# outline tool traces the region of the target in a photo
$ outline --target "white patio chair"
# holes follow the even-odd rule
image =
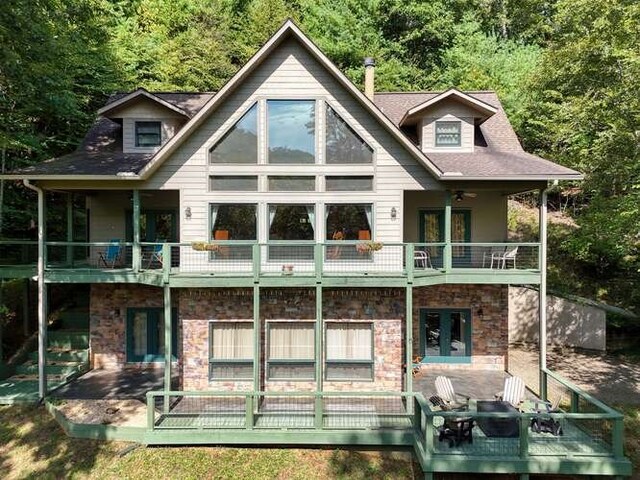
[[[490,250],[483,253],[482,267],[486,268],[487,263],[492,270],[495,264],[496,268],[501,268],[502,259],[505,253],[505,246],[495,246],[490,248]]]
[[[516,376],[505,378],[503,391],[496,394],[496,399],[507,402],[519,409],[524,400],[525,392],[525,384],[522,378]]]
[[[434,269],[431,262],[429,253],[425,251],[419,250],[414,252],[414,264],[416,268],[420,268],[427,269],[427,268]]]
[[[502,260],[502,268],[505,269],[507,265],[507,262],[512,262],[514,270],[516,267],[516,258],[518,251],[518,246],[513,246],[506,248],[501,260]]]
[[[468,408],[469,400],[470,400],[468,396],[460,394],[456,394],[450,379],[444,376],[438,376],[435,381],[435,385],[438,396],[451,408],[461,408],[465,407]]]

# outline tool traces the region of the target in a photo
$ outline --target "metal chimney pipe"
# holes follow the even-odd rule
[[[369,56],[364,59],[365,75],[365,86],[364,93],[369,99],[373,101],[374,93],[374,82],[375,60]]]

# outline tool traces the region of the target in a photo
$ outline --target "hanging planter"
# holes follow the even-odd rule
[[[362,253],[368,253],[381,250],[383,248],[383,244],[380,242],[370,241],[356,244],[356,248],[357,252]]]
[[[196,251],[206,251],[217,252],[219,249],[219,245],[213,243],[203,242],[193,242],[191,245],[192,249]]]

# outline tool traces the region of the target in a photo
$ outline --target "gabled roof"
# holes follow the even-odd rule
[[[456,89],[452,88],[433,97],[420,104],[413,107],[406,112],[399,124],[400,126],[414,123],[421,115],[419,115],[439,103],[447,99],[453,99],[474,109],[479,113],[480,124],[499,110],[493,106]]]
[[[177,113],[186,117],[191,117],[186,111],[172,103],[166,101],[158,96],[153,94],[142,88],[138,88],[138,89],[117,99],[117,100],[111,102],[98,110],[97,114],[102,116],[109,117],[109,113],[119,109],[127,105],[145,98],[157,103],[162,106]]]
[[[276,48],[287,38],[294,38],[351,94],[392,136],[406,148],[408,152],[432,173],[437,179],[442,173],[419,148],[415,145],[384,115],[380,111],[370,99],[351,82],[291,20],[287,20],[282,26],[266,43],[214,96],[183,128],[160,149],[152,160],[140,172],[141,179],[147,179],[181,143],[238,87],[246,77],[252,73],[270,54]]]

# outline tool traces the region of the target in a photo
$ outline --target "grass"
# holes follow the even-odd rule
[[[107,442],[69,438],[43,408],[0,406],[0,476],[3,480],[26,479],[84,479],[89,478],[110,479],[226,479],[265,479],[288,480],[340,479],[349,480],[387,479],[423,479],[421,469],[413,460],[411,452],[307,449],[230,448],[214,447],[137,448],[125,454],[131,445],[123,442]],[[625,415],[626,439],[625,451],[634,464],[634,471],[640,471],[640,406],[617,406]],[[475,475],[479,479],[515,479],[515,476]],[[457,475],[442,475],[437,479],[460,480],[470,477]],[[534,476],[530,478],[545,480],[560,478],[555,476]]]
[[[24,479],[96,478],[105,479],[146,479],[150,478],[171,479],[280,479],[284,480],[343,479],[361,480],[370,479],[422,479],[421,469],[414,463],[411,452],[340,450],[194,447],[170,448],[138,448],[125,455],[120,455],[130,444],[119,442],[106,442],[68,438],[43,407],[0,407],[0,476],[3,480]]]

